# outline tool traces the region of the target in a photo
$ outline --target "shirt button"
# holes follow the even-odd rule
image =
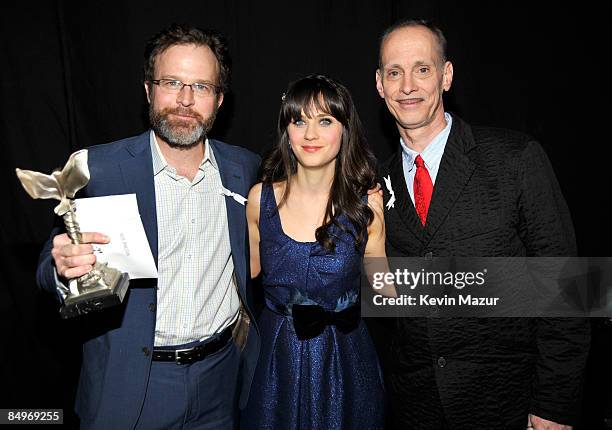
[[[143,347],[142,350],[143,354],[148,357],[150,354],[150,349],[146,347]]]
[[[196,219],[195,221],[195,218],[192,218],[191,221],[192,224],[195,223]]]
[[[437,361],[438,366],[441,368],[445,367],[447,363],[446,359],[443,357],[439,357]]]
[[[189,254],[188,256],[187,254],[187,259],[191,259],[191,254]]]

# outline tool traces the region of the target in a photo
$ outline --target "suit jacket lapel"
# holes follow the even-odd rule
[[[128,193],[135,193],[137,197],[138,208],[152,254],[157,266],[158,254],[158,238],[155,190],[153,172],[152,159],[150,145],[150,132],[146,132],[129,144],[127,148],[129,154],[128,158],[120,162],[120,168],[126,189]]]
[[[244,300],[246,296],[246,254],[245,250],[246,242],[246,229],[245,206],[239,203],[232,197],[227,196],[225,198],[229,233],[235,272],[239,281],[238,286]],[[244,181],[244,173],[242,165],[232,160],[225,147],[214,140],[209,139],[219,170],[223,186],[228,190],[241,195],[246,198],[249,190],[247,185]]]
[[[425,227],[425,234],[429,240],[433,237],[448,215],[476,168],[476,164],[471,161],[466,154],[474,145],[474,140],[469,127],[457,117],[453,115],[453,124],[438,171]]]
[[[425,237],[424,231],[415,209],[414,205],[411,200],[408,190],[403,169],[402,152],[400,148],[389,167],[392,186],[396,196],[396,200],[394,208],[389,210],[396,210],[401,220],[417,239],[424,243]]]

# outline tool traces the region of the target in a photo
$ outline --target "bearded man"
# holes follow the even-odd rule
[[[83,359],[76,405],[82,428],[161,429],[175,428],[232,429],[236,427],[239,407],[246,403],[259,346],[259,337],[256,326],[243,321],[253,319],[246,292],[249,259],[244,204],[238,196],[246,196],[256,177],[260,157],[244,149],[207,138],[228,86],[230,72],[224,40],[218,33],[173,24],[150,39],[145,51],[144,86],[149,104],[150,130],[138,136],[88,148],[88,163],[91,179],[79,197],[88,197],[136,193],[140,214],[159,273],[158,279],[132,280],[123,304],[82,318],[89,339],[83,345]],[[67,235],[57,228],[42,253],[37,275],[39,285],[63,300],[61,284],[89,272],[96,261],[92,244],[108,243],[108,239],[100,232],[83,233],[83,244],[73,245]]]

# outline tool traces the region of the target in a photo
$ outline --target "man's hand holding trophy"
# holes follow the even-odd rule
[[[121,303],[125,295],[129,282],[129,276],[103,263],[97,263],[91,243],[108,243],[108,238],[100,233],[82,233],[79,228],[75,209],[74,198],[77,192],[88,184],[90,178],[87,163],[87,150],[81,150],[72,154],[64,167],[61,171],[55,171],[49,175],[33,171],[16,169],[17,176],[28,194],[34,199],[55,199],[61,201],[54,209],[55,213],[63,218],[67,233],[55,237],[53,255],[59,277],[70,280],[67,287],[61,282],[57,284],[64,297],[64,303],[59,312],[64,319],[89,313],[93,311]]]

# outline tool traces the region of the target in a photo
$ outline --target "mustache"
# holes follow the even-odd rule
[[[166,117],[170,114],[191,116],[198,120],[198,121],[202,122],[203,120],[202,116],[198,113],[190,109],[186,108],[164,108],[159,112],[162,116]]]

